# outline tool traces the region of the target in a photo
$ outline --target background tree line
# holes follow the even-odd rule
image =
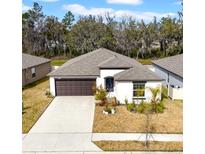
[[[137,21],[131,17],[122,17],[120,20],[106,12],[104,16],[79,16],[78,21],[75,22],[74,15],[69,10],[60,22],[56,16],[45,16],[39,3],[33,2],[33,8],[22,14],[22,42],[23,52],[35,55],[42,55],[49,58],[59,56],[63,56],[70,58],[92,51],[98,48],[103,47],[128,56],[136,58],[151,58],[168,56],[183,53],[183,15],[181,10],[178,14],[178,18],[163,17],[158,21],[155,16],[151,22]]]

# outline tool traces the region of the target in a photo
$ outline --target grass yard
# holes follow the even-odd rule
[[[166,142],[154,141],[150,141],[148,145],[149,145],[148,148],[145,146],[145,142],[139,141],[94,141],[95,144],[100,148],[105,151],[183,151],[183,143],[181,142]]]
[[[49,82],[48,78],[45,78],[29,85],[24,88],[23,89],[23,102],[24,108],[22,114],[22,132],[24,133],[28,133],[28,132],[38,119],[45,110],[52,100],[54,98],[48,98],[45,94],[46,91],[49,87]]]
[[[152,64],[151,59],[138,59],[138,62],[144,65],[151,65]]]
[[[60,66],[66,62],[68,60],[52,60],[51,63],[52,66]]]
[[[131,133],[135,132],[142,133],[146,132],[146,116],[145,114],[135,113],[130,112],[126,109],[125,105],[121,105],[116,107],[116,113],[112,115],[106,115],[102,113],[104,107],[100,106],[96,106],[95,109],[95,113],[93,125],[93,132],[98,133]],[[163,113],[156,114],[152,114],[150,117],[150,127],[151,125],[153,129],[152,132],[155,133],[183,133],[183,102],[181,101],[173,101],[168,99],[164,99],[164,104],[166,108]]]

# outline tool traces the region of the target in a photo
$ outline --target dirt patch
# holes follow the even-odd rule
[[[147,144],[150,146],[146,147],[145,144],[145,142],[139,141],[94,141],[95,144],[100,148],[105,151],[183,151],[183,143],[181,142],[165,142],[155,141],[151,141]]]

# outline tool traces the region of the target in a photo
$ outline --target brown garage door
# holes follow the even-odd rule
[[[94,86],[96,82],[96,79],[55,79],[56,91],[56,95],[59,96],[82,96],[93,95],[92,88],[93,84]]]

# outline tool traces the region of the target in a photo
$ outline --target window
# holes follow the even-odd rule
[[[114,88],[114,81],[113,77],[108,77],[106,78],[105,79],[105,87],[108,93],[109,92],[113,92],[114,91],[113,86]]]
[[[32,69],[31,67],[32,77],[32,78],[36,77],[36,70],[34,66]]]
[[[145,95],[145,83],[133,83],[133,97],[144,97]]]

